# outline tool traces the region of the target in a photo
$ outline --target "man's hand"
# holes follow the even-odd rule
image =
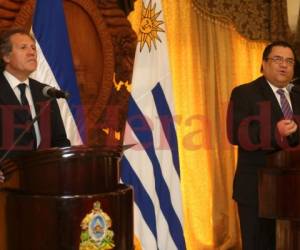
[[[288,136],[296,131],[298,127],[296,123],[292,120],[282,120],[277,123],[277,128],[279,132],[280,135],[283,136],[287,137]]]

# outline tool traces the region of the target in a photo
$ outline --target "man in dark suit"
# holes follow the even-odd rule
[[[56,100],[51,100],[43,95],[43,90],[46,85],[28,77],[37,67],[37,55],[35,41],[30,35],[21,29],[12,29],[3,32],[0,37],[0,65],[1,69],[0,78],[0,158],[9,150],[12,149],[7,157],[13,157],[18,156],[27,151],[52,147],[62,147],[70,145],[70,141],[67,139],[59,108]],[[30,124],[36,115],[42,113],[38,120],[31,127]],[[16,145],[12,146],[20,134],[27,130]],[[0,169],[0,182],[4,181],[3,173]]]
[[[229,141],[233,144],[238,146],[238,157],[236,170],[233,187],[233,198],[237,201],[239,215],[243,249],[246,250],[276,250],[276,224],[275,220],[267,219],[258,217],[258,170],[266,165],[266,159],[268,154],[285,148],[298,146],[299,137],[299,122],[300,108],[300,94],[292,91],[290,93],[287,88],[293,77],[295,64],[295,51],[287,42],[279,41],[270,44],[264,49],[261,70],[263,76],[249,83],[241,85],[233,89],[228,110],[227,119],[227,129]]]

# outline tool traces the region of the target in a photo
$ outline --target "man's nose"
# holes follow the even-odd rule
[[[29,47],[27,51],[27,53],[32,54],[36,54],[36,50],[33,48]]]

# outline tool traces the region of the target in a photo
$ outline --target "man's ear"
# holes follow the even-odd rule
[[[265,60],[263,60],[261,65],[260,72],[263,73],[264,67],[265,62],[266,64]]]
[[[8,53],[7,55],[5,55],[3,56],[3,60],[5,63],[9,63],[10,61],[10,57]]]

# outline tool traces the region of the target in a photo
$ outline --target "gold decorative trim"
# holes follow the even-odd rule
[[[192,2],[192,7],[195,12],[208,19],[212,21],[213,22],[217,22],[223,25],[225,24],[229,25],[233,25],[233,23],[230,17],[227,16],[209,12],[208,10],[201,6],[201,5],[198,1],[194,0]]]

